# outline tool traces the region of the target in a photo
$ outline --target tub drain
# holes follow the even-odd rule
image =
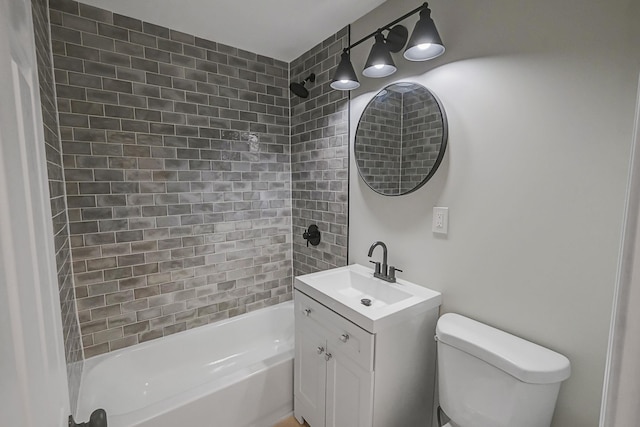
[[[362,300],[361,298],[361,303],[366,306],[371,306],[372,302],[370,299],[363,298]]]

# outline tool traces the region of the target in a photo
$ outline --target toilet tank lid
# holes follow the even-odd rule
[[[541,346],[479,322],[454,313],[447,313],[439,318],[436,329],[436,337],[438,341],[449,345],[476,357],[500,369],[526,383],[539,384],[547,384],[560,382],[568,378],[570,374],[570,362],[565,356]]]

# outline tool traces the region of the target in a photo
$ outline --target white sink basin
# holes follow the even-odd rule
[[[359,265],[355,264],[346,267],[342,267],[316,273],[295,277],[295,289],[316,300],[369,332],[374,333],[388,325],[405,319],[409,316],[413,316],[417,313],[431,309],[440,305],[442,297],[440,293],[401,279],[394,283],[390,283],[373,277],[373,270]],[[371,301],[369,306],[362,303],[363,298]]]
[[[378,279],[372,280],[372,274],[363,274],[352,269],[341,270],[337,269],[318,278],[322,283],[321,287],[324,292],[331,295],[336,295],[338,299],[356,303],[361,303],[362,299],[370,299],[371,305],[369,310],[390,305],[401,301],[411,297],[413,295],[405,291],[389,285],[389,283]]]

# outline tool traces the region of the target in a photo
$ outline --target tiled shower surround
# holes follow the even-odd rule
[[[85,355],[89,357],[212,322],[291,299],[292,289],[290,116],[288,82],[289,64],[68,0],[54,0],[50,5],[55,73],[59,110],[76,294]]]
[[[296,276],[347,264],[348,192],[348,120],[349,92],[333,90],[329,84],[340,59],[342,49],[349,45],[349,32],[346,28],[316,46],[291,63],[290,78],[292,82],[300,82],[312,72],[316,74],[316,83],[306,82],[310,93],[307,99],[291,96],[291,134],[293,217],[293,269]],[[310,224],[316,224],[321,232],[321,243],[317,246],[308,246],[302,236]]]
[[[55,246],[58,286],[61,307],[65,354],[71,406],[74,413],[80,384],[82,365],[82,347],[80,331],[78,325],[72,274],[66,201],[64,191],[64,182],[62,162],[61,145],[56,108],[55,94],[47,4],[47,0],[32,0],[32,11],[38,72],[39,88],[44,126],[45,145]]]

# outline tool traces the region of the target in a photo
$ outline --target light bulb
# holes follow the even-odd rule
[[[382,69],[385,65],[386,64],[377,64],[373,66],[377,69]]]
[[[425,50],[431,47],[431,43],[422,43],[424,44],[419,44],[417,47],[421,50]]]

